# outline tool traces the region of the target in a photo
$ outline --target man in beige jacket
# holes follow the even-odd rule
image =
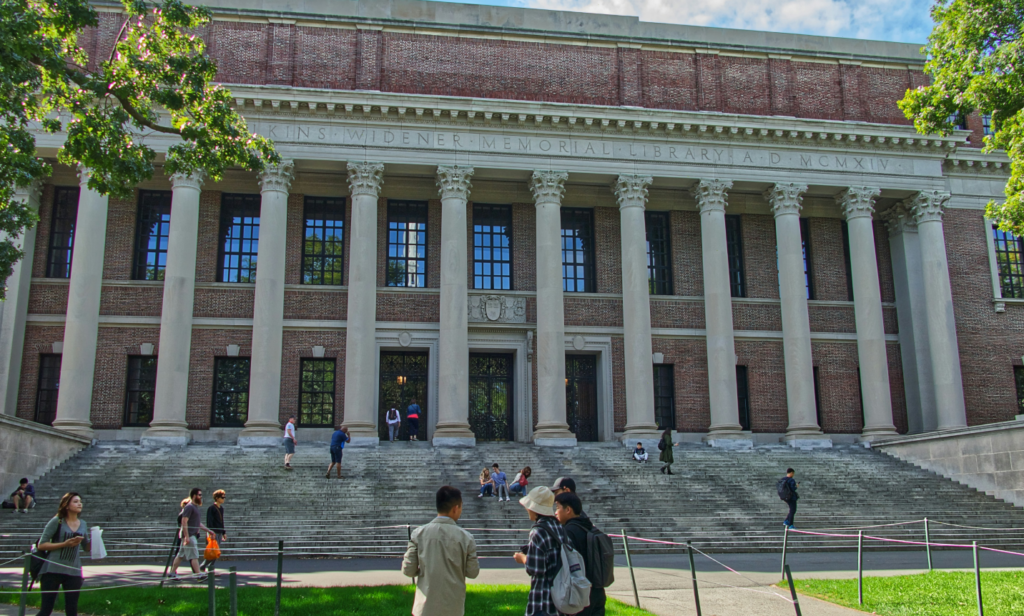
[[[418,579],[414,604],[412,610],[413,616],[464,616],[467,579],[476,579],[480,570],[475,541],[471,534],[457,526],[457,522],[462,513],[463,503],[461,492],[456,487],[442,486],[436,494],[437,517],[429,523],[413,531],[403,562],[402,571],[404,575]]]

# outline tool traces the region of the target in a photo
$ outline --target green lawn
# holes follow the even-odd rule
[[[409,616],[415,591],[412,586],[380,586],[376,587],[298,588],[283,588],[281,616],[346,616],[355,615],[378,616]],[[207,589],[202,587],[164,588],[145,587],[110,590],[82,593],[79,605],[79,612],[93,616],[204,616],[208,614]],[[471,616],[524,614],[528,588],[524,585],[469,585],[465,613]],[[275,602],[275,587],[243,587],[238,590],[238,614],[242,616],[272,616]],[[608,599],[607,616],[649,616],[650,612],[630,607],[613,599]],[[217,616],[229,615],[229,598],[227,589],[217,589]],[[18,604],[18,594],[2,594],[3,602]],[[35,592],[29,595],[30,606],[39,606],[39,594]],[[62,601],[58,601],[57,609],[61,609]]]
[[[796,587],[799,592],[845,606],[884,616],[974,616],[978,615],[974,572],[933,572],[924,574],[888,577],[864,577],[864,606],[858,604],[856,579],[834,580],[797,580]],[[981,575],[984,612],[986,616],[1018,616],[1024,613],[1024,571],[982,571]]]

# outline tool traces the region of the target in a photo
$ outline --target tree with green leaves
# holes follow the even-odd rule
[[[998,222],[1000,229],[1024,236],[1024,74],[1017,67],[1024,53],[1024,0],[939,0],[931,10],[935,26],[925,49],[927,56],[925,71],[931,78],[932,84],[909,90],[899,106],[920,133],[949,135],[956,127],[956,120],[975,111],[990,115],[994,133],[984,139],[984,151],[1005,150],[1011,161],[1011,176],[1005,188],[1006,199],[1003,204],[989,202],[986,215]]]
[[[14,241],[37,221],[36,213],[15,198],[16,189],[26,188],[51,174],[51,167],[37,152],[35,135],[45,133],[60,135],[64,141],[56,156],[59,163],[89,169],[88,187],[104,195],[127,198],[138,183],[152,177],[158,152],[147,142],[165,140],[167,146],[162,170],[168,175],[201,171],[214,182],[220,179],[225,169],[235,167],[257,172],[281,160],[269,140],[249,132],[244,120],[231,106],[231,92],[213,83],[217,70],[215,62],[206,55],[204,42],[198,33],[212,19],[208,9],[186,5],[179,0],[122,0],[121,26],[111,49],[102,51],[102,57],[90,57],[78,42],[83,30],[98,26],[98,16],[87,0],[0,0],[0,231],[7,236],[0,240],[0,279],[6,281],[21,253]]]

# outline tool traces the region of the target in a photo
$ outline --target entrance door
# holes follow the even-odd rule
[[[382,352],[380,356],[380,386],[378,424],[379,438],[388,440],[386,412],[393,407],[399,410],[402,421],[398,439],[409,440],[408,423],[406,416],[408,407],[414,399],[420,407],[418,438],[425,441],[427,437],[428,395],[428,352]]]
[[[658,430],[675,429],[676,425],[673,370],[674,366],[661,364],[653,366],[655,414]]]
[[[469,422],[477,441],[514,441],[513,406],[513,356],[509,354],[470,354],[469,363],[470,376],[469,383]]]
[[[597,396],[597,373],[596,356],[588,355],[566,355],[566,394],[567,422],[571,431],[575,434],[578,441],[590,442],[598,441]]]

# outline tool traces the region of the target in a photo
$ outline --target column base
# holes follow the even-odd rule
[[[237,438],[237,445],[241,447],[277,447],[282,445],[282,437],[278,436],[244,436],[244,432]]]
[[[151,422],[149,429],[141,437],[140,444],[145,447],[182,447],[187,445],[192,441],[192,436],[185,422],[165,421],[155,421]]]
[[[725,428],[721,429],[713,429],[701,439],[704,443],[711,447],[726,450],[741,450],[752,449],[754,445],[753,440],[749,434],[744,432],[740,429],[732,429]]]
[[[432,444],[436,447],[475,447],[476,443],[475,436],[467,423],[455,422],[439,422],[435,427],[432,439]]]
[[[432,440],[432,444],[434,447],[457,448],[471,448],[476,446],[476,442],[475,437],[438,436],[436,433]]]
[[[352,436],[350,430],[350,440],[346,445],[346,449],[351,447],[354,448],[375,448],[379,447],[380,439],[378,435],[370,436]]]
[[[890,438],[899,436],[894,426],[884,426],[886,427],[872,428],[868,428],[864,429],[861,435],[858,439],[858,443],[862,443],[867,447],[876,440],[884,438]]]
[[[661,440],[662,431],[657,429],[657,425],[627,426],[620,440],[623,445],[632,450],[639,441],[645,449],[652,449],[656,450],[658,444]]]
[[[282,444],[282,429],[278,423],[272,421],[262,420],[252,420],[246,423],[245,427],[240,433],[237,442],[238,445],[244,447],[267,447],[278,446]]]
[[[53,428],[79,436],[91,439],[94,437],[94,432],[91,427],[91,422],[89,421],[66,419],[65,420],[57,419],[52,424]]]
[[[800,428],[788,430],[786,434],[780,441],[794,448],[806,449],[833,448],[832,440],[824,435],[821,430],[816,428]]]
[[[533,441],[536,446],[569,448],[577,446],[577,440],[575,434],[569,431],[567,423],[552,423],[550,424],[541,424],[536,427],[533,437]]]

